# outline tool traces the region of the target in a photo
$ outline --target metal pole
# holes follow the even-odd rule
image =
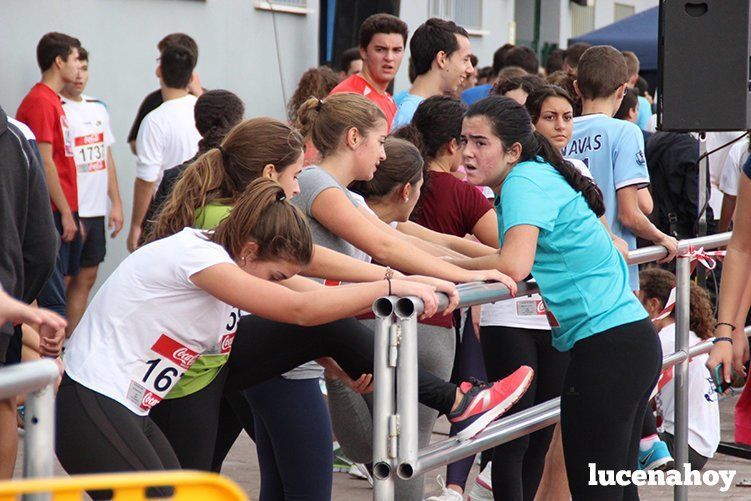
[[[395,439],[396,418],[394,414],[395,406],[394,394],[396,357],[396,348],[392,346],[392,340],[395,336],[395,326],[393,320],[393,311],[394,307],[393,298],[381,297],[373,303],[373,311],[375,315],[374,358],[373,458],[374,501],[393,501],[395,493],[395,477],[392,471],[396,452],[392,446]]]
[[[400,341],[397,374],[397,414],[399,418],[398,463],[397,472],[400,477],[410,476],[416,460],[419,448],[418,409],[418,342],[417,317],[414,304],[410,298],[402,298],[397,301],[395,310],[400,330]]]
[[[697,224],[697,236],[701,237],[707,234],[707,215],[708,203],[706,186],[709,174],[710,162],[708,155],[706,157],[707,149],[706,133],[702,131],[699,135],[700,156],[701,160],[698,166],[698,192],[699,218]],[[696,271],[698,282],[702,287],[706,287],[706,274],[703,267],[699,267]]]
[[[684,466],[688,461],[688,382],[689,360],[688,357],[676,364],[674,371],[675,375],[674,380],[675,408],[674,414],[675,459],[676,469],[683,471]],[[676,276],[677,282],[675,314],[676,323],[675,342],[675,350],[689,354],[690,300],[690,258],[680,257],[676,261]],[[674,499],[678,501],[685,501],[688,497],[688,488],[684,485],[676,485],[674,489]]]

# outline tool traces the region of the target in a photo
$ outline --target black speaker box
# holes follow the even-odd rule
[[[659,15],[659,60],[657,117],[658,129],[669,131],[722,131],[751,129],[750,21],[751,0],[661,0]]]

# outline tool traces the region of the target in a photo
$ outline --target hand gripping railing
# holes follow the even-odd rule
[[[417,444],[417,319],[423,310],[422,301],[414,297],[383,297],[375,302],[373,308],[376,317],[374,375],[375,380],[374,413],[374,501],[393,500],[395,475],[406,480],[435,468],[507,442],[546,427],[559,421],[561,399],[557,398],[499,420],[473,439],[461,442],[452,437],[419,450]],[[676,352],[664,357],[663,368],[675,365],[675,460],[678,465],[688,462],[688,365],[690,357],[709,352],[712,344],[710,340],[689,348],[689,290],[691,269],[689,251],[693,248],[713,249],[728,244],[731,232],[680,241],[676,265],[677,287],[675,314],[676,320]],[[511,299],[509,290],[500,283],[471,283],[458,286],[460,307]],[[640,264],[660,260],[668,254],[662,246],[652,246],[629,252],[628,264]],[[518,284],[518,296],[531,294],[538,291],[536,284],[523,282]],[[687,486],[675,486],[675,500],[687,500]],[[439,293],[439,309],[447,306],[449,298]]]

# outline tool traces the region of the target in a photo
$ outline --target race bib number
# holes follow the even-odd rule
[[[199,354],[163,333],[150,349],[154,356],[137,369],[131,381],[127,394],[127,399],[145,411],[158,404],[196,360]]]
[[[102,132],[74,137],[74,156],[77,169],[79,173],[87,173],[100,171],[106,169],[106,158],[104,140],[104,136]]]
[[[540,299],[535,299],[531,298],[529,299],[520,299],[515,302],[516,310],[516,316],[526,318],[546,315],[546,310],[543,301]]]

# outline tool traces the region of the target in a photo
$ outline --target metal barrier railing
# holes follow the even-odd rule
[[[0,369],[0,401],[20,395],[26,394],[24,427],[25,431],[23,477],[41,477],[52,476],[54,471],[54,426],[55,384],[61,373],[56,363],[48,359],[44,359],[10,366]]]
[[[374,373],[375,381],[373,447],[374,501],[394,500],[395,476],[406,479],[541,429],[558,421],[560,413],[560,399],[554,399],[497,421],[476,437],[461,443],[453,437],[418,450],[417,345],[417,319],[423,310],[422,301],[414,297],[383,297],[374,302],[373,309],[376,317]],[[664,367],[676,366],[674,373],[675,397],[675,461],[677,465],[688,463],[688,369],[689,357],[709,352],[712,344],[710,340],[689,348],[689,311],[691,259],[687,254],[694,248],[714,249],[729,243],[731,232],[680,241],[676,261],[677,282],[675,315],[676,321],[676,352],[663,358]],[[512,299],[509,290],[500,283],[472,283],[458,286],[461,307]],[[628,264],[643,264],[664,258],[668,253],[662,246],[652,246],[629,252]],[[539,292],[535,283],[518,283],[518,296]],[[675,486],[674,499],[687,500],[687,486]],[[448,297],[439,294],[439,308],[448,305]]]

